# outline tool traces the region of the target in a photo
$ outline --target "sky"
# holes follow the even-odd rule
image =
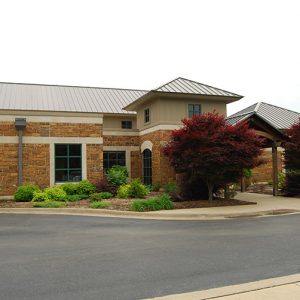
[[[182,77],[227,90],[245,96],[242,100],[228,105],[228,115],[259,101],[262,101],[296,111],[300,111],[300,2],[296,0],[273,1],[263,0],[150,0],[112,0],[108,1],[94,0],[42,0],[0,0],[0,81],[7,82],[39,83],[137,89],[153,89],[178,77]]]

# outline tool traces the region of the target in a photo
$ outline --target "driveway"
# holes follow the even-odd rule
[[[217,220],[219,221],[162,221],[73,216],[37,215],[0,215],[0,291],[1,299],[17,300],[80,299],[138,299],[223,286],[298,273],[300,272],[300,215],[294,215],[264,218]]]

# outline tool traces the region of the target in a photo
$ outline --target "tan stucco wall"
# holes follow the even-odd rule
[[[226,103],[220,101],[207,99],[187,99],[183,98],[169,99],[165,99],[159,98],[149,102],[139,108],[137,112],[137,126],[139,130],[151,127],[155,125],[162,124],[181,124],[181,119],[188,117],[188,104],[201,104],[202,113],[213,112],[214,110],[220,114],[226,116]],[[144,109],[150,108],[150,122],[146,124],[144,122]]]
[[[130,120],[132,121],[132,129],[136,129],[137,127],[136,116],[132,116],[128,115],[129,116],[104,116],[103,121],[103,129],[106,130],[108,129],[113,130],[122,130],[121,123],[121,121]],[[130,131],[130,129],[125,129],[125,131]]]

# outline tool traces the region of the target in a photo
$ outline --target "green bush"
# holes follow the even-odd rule
[[[154,192],[158,192],[160,190],[161,186],[162,185],[158,182],[154,183],[153,183],[150,188],[150,190]]]
[[[129,190],[130,186],[129,184],[125,184],[125,185],[120,186],[117,193],[117,197],[122,198],[129,198]]]
[[[94,209],[99,209],[103,208],[102,209],[106,208],[110,206],[110,203],[101,201],[94,201],[90,203],[90,207]]]
[[[78,194],[78,183],[64,183],[66,184],[62,184],[60,187],[65,191],[67,195],[74,195]]]
[[[48,195],[47,194],[47,193],[39,191],[35,191],[33,195],[32,203],[33,202],[39,202],[48,201],[50,200]]]
[[[112,198],[113,195],[111,193],[107,192],[102,192],[98,193],[95,193],[90,196],[90,199],[93,201],[101,201],[103,199],[107,199]]]
[[[281,171],[278,175],[278,188],[281,190],[285,187],[286,175],[282,172]]]
[[[77,194],[84,194],[89,195],[95,192],[96,191],[96,187],[92,183],[87,180],[81,180],[77,185]]]
[[[144,198],[149,192],[148,188],[143,184],[141,182],[139,179],[134,179],[129,185],[128,192],[128,196],[132,198]]]
[[[44,202],[35,202],[33,203],[33,207],[42,208],[56,208],[65,207],[66,205],[67,204],[63,202],[53,201],[46,201]]]
[[[153,197],[146,200],[134,200],[130,207],[130,210],[135,211],[141,211],[139,212],[146,211],[166,210],[174,209],[172,208],[174,208],[173,204],[169,195],[165,194],[164,195],[157,197]]]
[[[65,191],[58,186],[54,186],[52,187],[46,188],[44,192],[46,193],[50,200],[63,201],[65,201],[67,195]]]
[[[86,199],[90,197],[88,195],[84,195],[84,194],[82,195],[68,195],[65,197],[65,201],[73,202],[83,200],[81,199]]]
[[[25,185],[18,187],[18,188],[14,196],[15,201],[20,202],[30,202],[33,198],[33,196],[34,192],[39,191],[41,190],[37,187],[33,185]]]
[[[164,191],[168,194],[172,194],[177,193],[179,192],[179,188],[177,184],[175,184],[177,183],[173,181],[169,181],[164,187]]]
[[[115,186],[119,186],[118,187],[127,183],[128,181],[128,172],[126,168],[127,167],[115,165],[117,166],[114,166],[107,171],[106,176],[109,183]]]

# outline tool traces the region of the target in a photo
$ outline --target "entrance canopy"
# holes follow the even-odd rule
[[[284,130],[291,127],[295,123],[299,121],[300,113],[292,111],[263,102],[258,102],[228,117],[226,121],[230,124],[234,125],[245,120],[249,123],[250,128],[253,128],[259,136],[265,138],[264,148],[272,148],[272,161],[273,193],[274,197],[278,195],[278,174],[277,147],[281,146],[282,142],[289,139]]]

